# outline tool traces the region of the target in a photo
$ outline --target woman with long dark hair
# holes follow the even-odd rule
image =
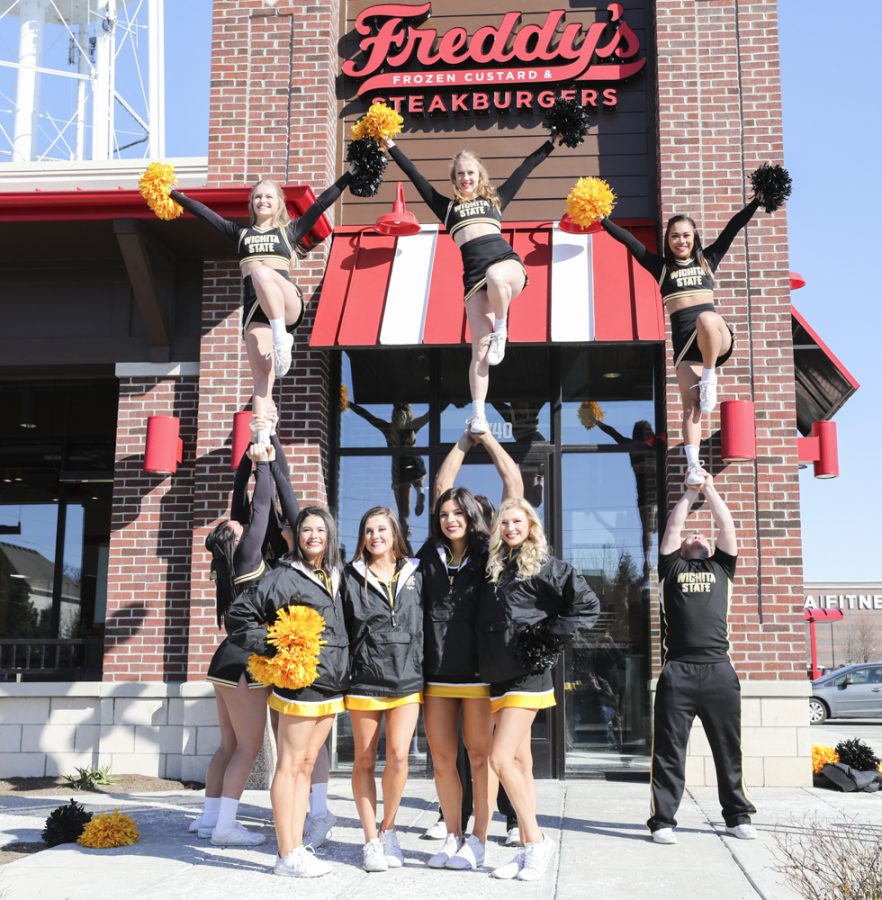
[[[294,524],[294,544],[291,554],[280,561],[278,567],[251,590],[240,596],[225,616],[231,641],[250,652],[267,655],[267,625],[274,621],[280,609],[300,605],[315,609],[324,620],[316,678],[310,686],[295,690],[272,687],[268,706],[279,713],[277,766],[270,791],[278,846],[275,874],[292,877],[319,877],[331,871],[331,866],[315,857],[306,842],[304,832],[314,764],[329,734],[336,714],[344,710],[343,696],[348,680],[348,640],[341,597],[342,576],[336,526],[328,511],[310,506],[300,512]]]
[[[406,542],[396,514],[386,507],[373,507],[364,514],[359,525],[359,540],[354,559],[345,568],[344,602],[351,654],[350,685],[345,701],[350,714],[354,743],[352,790],[364,832],[363,865],[369,873],[404,866],[394,822],[407,779],[409,751],[419,716],[423,684],[423,583],[418,560],[408,557]],[[384,715],[386,759],[383,774],[383,818],[377,831],[376,755]]]

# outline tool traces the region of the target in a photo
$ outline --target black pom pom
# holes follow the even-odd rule
[[[792,180],[787,170],[781,166],[764,164],[758,167],[750,176],[753,193],[758,198],[767,213],[771,213],[779,209],[790,196],[792,189]]]
[[[550,130],[553,137],[559,138],[559,144],[574,148],[582,144],[589,127],[589,114],[586,108],[574,100],[566,100],[559,97],[554,102],[551,108],[547,111],[543,120],[543,126]]]
[[[347,161],[355,167],[350,184],[350,192],[356,197],[372,197],[376,195],[383,180],[383,174],[387,165],[388,161],[374,138],[366,137],[354,141],[350,144],[347,153]]]
[[[516,649],[516,654],[519,661],[532,674],[539,674],[552,667],[556,662],[566,643],[563,639],[550,634],[547,630],[545,621],[525,626],[518,635]]]
[[[858,771],[875,771],[880,761],[869,745],[857,738],[846,740],[836,745],[835,749],[840,758],[840,762]]]
[[[76,842],[82,833],[86,824],[92,819],[92,814],[84,810],[83,806],[71,799],[69,804],[58,807],[47,818],[41,836],[43,841],[50,847],[65,843]]]

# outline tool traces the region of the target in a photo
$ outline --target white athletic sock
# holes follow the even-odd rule
[[[704,383],[710,380],[715,380],[715,369],[702,368],[702,371],[700,379],[701,383]]]
[[[204,802],[201,818],[205,827],[213,827],[217,820],[221,797],[210,797],[206,796]]]
[[[684,447],[688,467],[697,466],[699,463],[698,453],[700,448],[696,445],[688,445],[687,443]]]
[[[494,318],[494,332],[501,335],[505,336],[507,333],[507,322],[506,318],[498,319],[500,318]]]
[[[485,400],[473,400],[472,407],[473,413],[473,417],[478,418],[485,418]]]
[[[274,345],[281,343],[283,338],[286,333],[285,321],[284,317],[268,320],[272,330],[272,338]]]
[[[309,816],[314,817],[323,818],[328,813],[327,800],[328,782],[324,783],[317,783],[312,785],[309,798]]]
[[[232,829],[236,822],[237,811],[239,803],[239,799],[235,798],[221,797],[219,801],[219,807],[217,821],[215,827],[219,834],[226,834]]]

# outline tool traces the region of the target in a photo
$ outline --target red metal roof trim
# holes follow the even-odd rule
[[[852,387],[855,390],[859,389],[860,384],[831,350],[794,306],[791,303],[791,311],[792,315],[830,361],[839,373]]]

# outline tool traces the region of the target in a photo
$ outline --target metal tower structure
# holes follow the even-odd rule
[[[0,0],[0,162],[20,163],[68,160],[108,160],[124,157],[163,158],[165,149],[164,68],[164,0]]]

